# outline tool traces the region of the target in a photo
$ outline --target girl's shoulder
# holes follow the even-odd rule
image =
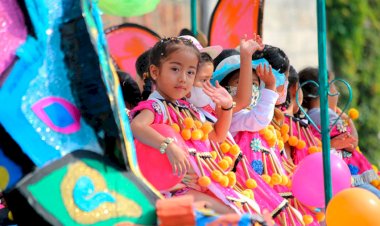
[[[156,99],[151,99],[143,101],[142,101],[134,108],[129,112],[130,118],[132,119],[140,112],[144,110],[148,110],[153,112],[155,114],[161,115],[163,114],[163,110],[161,106],[160,105],[160,101]]]

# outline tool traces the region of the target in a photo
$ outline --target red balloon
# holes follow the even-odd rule
[[[183,178],[183,176],[178,176],[173,174],[172,167],[170,162],[166,154],[161,154],[159,150],[147,145],[142,143],[136,139],[135,140],[136,152],[137,156],[137,160],[139,168],[145,178],[158,190],[167,190],[171,188],[180,182]],[[174,131],[169,125],[163,124],[152,124],[151,127],[157,131],[165,137],[170,137],[174,139],[174,142],[184,150],[187,150],[187,147],[183,139],[180,134]]]

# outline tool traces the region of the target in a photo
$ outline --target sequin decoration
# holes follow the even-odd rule
[[[263,173],[264,168],[263,166],[263,162],[260,160],[254,160],[251,162],[251,166],[255,171],[257,173],[260,175],[264,174]]]
[[[254,152],[259,152],[261,148],[262,144],[261,145],[261,140],[257,138],[253,138],[255,139],[252,139],[250,144],[251,150],[256,151]]]
[[[117,217],[128,217],[137,218],[142,215],[142,208],[135,202],[113,191],[108,190],[105,180],[99,172],[92,168],[81,162],[77,162],[69,166],[67,173],[60,184],[62,199],[69,214],[74,220],[80,224],[91,224]]]
[[[348,165],[351,175],[358,175],[359,171],[359,168],[351,164],[348,164]]]
[[[61,133],[65,134],[69,134],[77,132],[80,128],[80,113],[76,106],[71,103],[63,98],[55,97],[46,97],[36,102],[32,107],[33,112],[50,128],[55,131]]]

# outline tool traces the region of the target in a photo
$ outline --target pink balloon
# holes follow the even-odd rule
[[[142,143],[136,139],[135,141],[137,160],[140,170],[145,178],[158,190],[166,190],[171,188],[180,182],[184,178],[179,176],[173,174],[172,167],[170,162],[166,154],[162,154],[156,149],[147,145]],[[170,137],[174,139],[174,142],[184,150],[187,150],[187,147],[183,139],[180,134],[174,131],[169,125],[163,124],[152,124],[151,127],[153,128],[165,137]]]
[[[293,175],[292,182],[292,187],[293,195],[302,203],[311,206],[321,208],[325,208],[324,182],[323,171],[323,163],[322,154],[320,151],[319,153],[315,153],[308,156],[301,161],[297,167]],[[351,176],[350,171],[347,165],[344,161],[334,154],[330,154],[331,170],[333,193],[333,195],[344,189],[351,187]]]

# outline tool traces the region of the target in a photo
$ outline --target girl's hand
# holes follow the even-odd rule
[[[219,85],[218,81],[217,80],[215,88],[210,82],[211,81],[206,81],[208,82],[203,83],[203,90],[213,101],[216,105],[221,106],[221,107],[226,109],[230,108],[233,104],[233,99],[226,89]]]
[[[166,153],[170,162],[172,166],[173,172],[173,174],[177,174],[178,176],[185,175],[190,168],[190,164],[188,160],[187,155],[183,149],[182,149],[177,145],[173,142],[169,144],[167,150],[166,148]]]
[[[350,134],[346,132],[347,133],[343,133],[331,139],[331,147],[332,147],[339,150],[344,149],[350,152],[352,152],[356,149],[355,144],[357,141],[357,139],[353,136]]]
[[[258,50],[263,50],[264,48],[264,44],[263,44],[260,36],[255,34],[253,34],[253,38],[248,40],[247,39],[247,35],[244,36],[240,41],[240,51],[241,55],[252,57],[253,53],[257,51]]]
[[[271,65],[268,66],[270,67],[266,67],[265,65],[259,65],[256,69],[256,73],[259,78],[260,78],[261,82],[264,82],[265,84],[265,88],[275,91],[276,89],[276,80],[274,75],[273,74]]]

